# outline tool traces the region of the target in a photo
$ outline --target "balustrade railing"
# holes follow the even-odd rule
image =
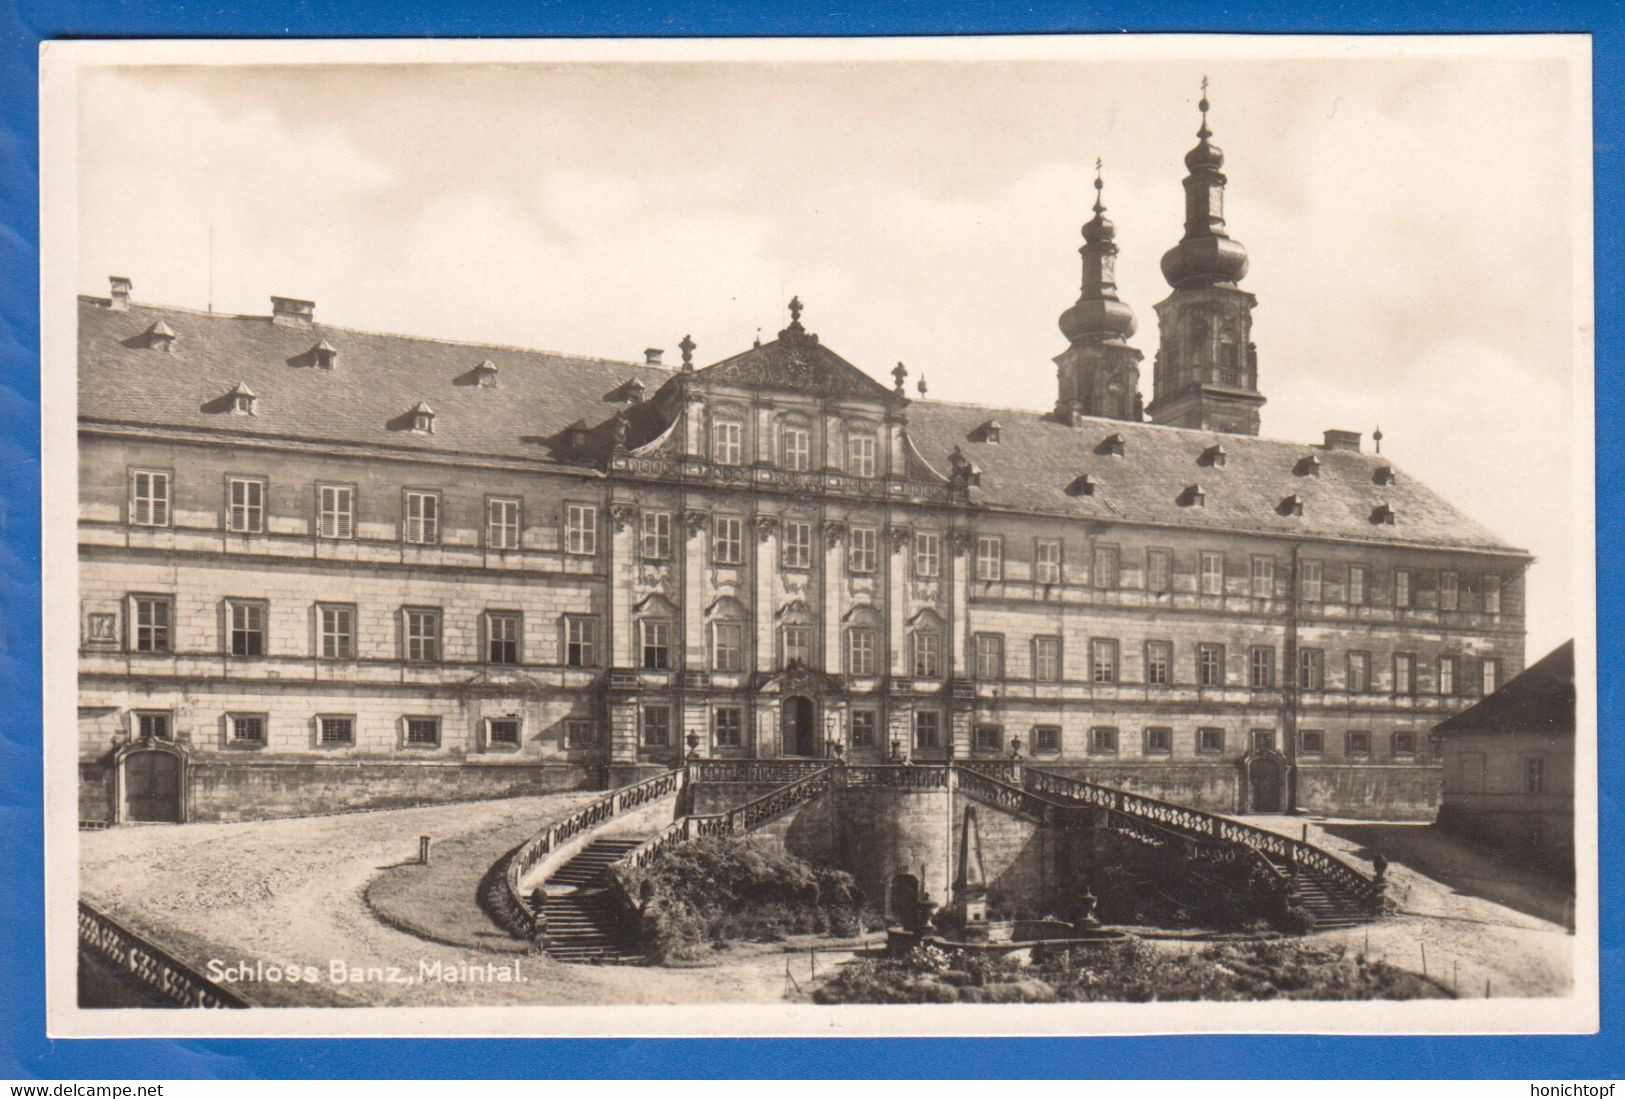
[[[940,764],[932,765],[905,764],[891,765],[865,765],[846,765],[844,778],[846,787],[875,786],[917,790],[943,790],[947,788],[949,767]]]
[[[82,901],[78,904],[78,935],[80,947],[96,954],[177,1005],[188,1007],[223,1008],[241,1008],[251,1006],[241,996],[210,980],[201,973]]]
[[[834,761],[819,759],[802,760],[700,760],[689,763],[691,782],[773,783],[780,784],[793,782],[830,767]]]

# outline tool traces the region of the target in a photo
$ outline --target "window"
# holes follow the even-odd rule
[[[810,432],[806,426],[795,424],[785,424],[781,434],[781,463],[785,469],[795,471],[807,471],[810,466]]]
[[[941,713],[934,710],[917,710],[914,715],[914,744],[917,749],[933,749],[941,746]]]
[[[977,634],[974,643],[976,662],[976,677],[982,679],[1002,679],[1004,674],[1004,639],[1002,635],[988,634]]]
[[[1524,793],[1529,794],[1543,794],[1546,790],[1546,769],[1544,757],[1526,757],[1524,761]]]
[[[565,724],[565,747],[572,749],[585,749],[594,747],[597,741],[596,724],[589,720],[567,720]]]
[[[1415,654],[1403,653],[1396,653],[1394,657],[1394,693],[1399,694],[1411,694],[1415,692]]]
[[[1254,598],[1266,599],[1274,597],[1275,558],[1271,556],[1253,556],[1251,564],[1251,593]]]
[[[265,639],[266,605],[261,601],[227,601],[228,651],[232,656],[249,657],[259,657],[265,655]]]
[[[521,533],[521,500],[512,498],[487,498],[486,544],[489,549],[508,550],[519,548]]]
[[[1088,753],[1099,755],[1116,755],[1118,750],[1118,730],[1113,727],[1091,727],[1089,737]]]
[[[1438,673],[1438,694],[1443,695],[1454,695],[1457,690],[1457,658],[1452,655],[1439,656]]]
[[[1203,687],[1222,686],[1225,679],[1223,646],[1215,644],[1199,644],[1197,653],[1198,673],[1198,684]]]
[[[1033,743],[1033,751],[1037,753],[1058,754],[1061,749],[1061,727],[1052,725],[1039,725],[1033,727],[1032,733]]]
[[[1057,540],[1040,539],[1035,544],[1035,579],[1037,583],[1049,585],[1059,584],[1062,578],[1061,567],[1061,543]]]
[[[802,625],[788,625],[783,628],[784,659],[786,666],[793,663],[810,664],[812,653],[812,632],[810,627]]]
[[[672,553],[671,530],[672,515],[668,512],[644,511],[641,515],[641,555],[644,559],[655,560],[669,559]]]
[[[317,735],[319,746],[335,746],[352,745],[355,741],[355,719],[351,716],[330,716],[324,715],[317,718]]]
[[[1275,650],[1271,647],[1253,647],[1250,651],[1249,667],[1251,687],[1257,689],[1268,689],[1274,687],[1275,673]]]
[[[1058,682],[1061,678],[1061,638],[1053,636],[1041,636],[1034,639],[1034,679],[1045,682]]]
[[[1091,652],[1091,681],[1097,684],[1110,684],[1117,682],[1118,656],[1118,644],[1116,640],[1102,639],[1092,639],[1090,644]]]
[[[1254,752],[1264,752],[1275,751],[1276,737],[1274,729],[1254,729],[1251,733],[1251,747]]]
[[[914,574],[920,578],[934,578],[940,575],[941,549],[941,536],[938,532],[924,531],[916,531],[913,536],[914,558]]]
[[[713,559],[716,564],[739,565],[743,560],[743,519],[738,516],[716,516],[713,525]]]
[[[405,721],[405,744],[411,747],[437,747],[440,743],[440,719],[436,717],[407,717]]]
[[[135,712],[136,730],[138,738],[144,740],[172,740],[172,715],[168,712],[149,712]]]
[[[669,708],[663,705],[649,705],[641,708],[641,744],[645,747],[665,747],[670,745],[671,713]]]
[[[850,676],[871,676],[875,674],[875,631],[869,628],[855,627],[847,630],[847,669]]]
[[[871,748],[877,745],[879,724],[877,711],[866,709],[858,709],[851,712],[850,740],[852,748]]]
[[[1499,660],[1494,658],[1483,658],[1480,663],[1480,690],[1482,694],[1487,695],[1494,693],[1498,687],[1499,681]]]
[[[1348,572],[1347,594],[1346,599],[1348,604],[1358,606],[1365,605],[1367,601],[1367,570],[1365,566],[1357,565],[1350,565]]]
[[[1309,602],[1321,602],[1323,595],[1323,563],[1317,560],[1303,560],[1299,562],[1300,578],[1300,599]]]
[[[726,419],[714,419],[712,423],[712,459],[717,465],[736,466],[741,465],[743,425],[737,421]]]
[[[1147,576],[1146,587],[1148,591],[1155,593],[1169,592],[1171,585],[1172,559],[1171,551],[1164,549],[1152,549],[1147,551]]]
[[[521,742],[521,723],[518,718],[489,718],[486,723],[486,741],[488,746],[502,748],[518,748]]]
[[[912,636],[913,654],[913,676],[934,678],[941,675],[940,648],[940,634],[935,629],[921,629],[915,630]]]
[[[1347,731],[1345,739],[1345,756],[1352,758],[1360,758],[1369,757],[1371,749],[1370,742],[1370,733],[1365,731]]]
[[[490,612],[486,613],[486,663],[505,665],[515,665],[521,662],[522,617],[518,612]]]
[[[1484,578],[1484,612],[1490,614],[1500,614],[1502,609],[1501,589],[1501,576],[1494,574],[1486,574]]]
[[[1225,731],[1221,728],[1210,728],[1198,728],[1198,740],[1197,749],[1200,754],[1215,754],[1222,753],[1224,749]]]
[[[569,667],[592,667],[596,665],[597,629],[597,620],[592,617],[571,615],[564,618],[565,636],[565,664]]]
[[[243,746],[264,746],[266,742],[267,728],[266,716],[262,714],[228,714],[227,721],[229,742],[234,745]]]
[[[133,627],[132,646],[136,652],[167,653],[172,651],[172,635],[173,603],[168,597],[136,596],[131,598]]]
[[[589,556],[596,556],[597,508],[591,505],[575,504],[567,504],[565,511],[565,552],[572,555]]]
[[[848,473],[855,477],[870,478],[876,476],[876,459],[877,445],[876,438],[873,434],[862,432],[849,435],[848,442]]]
[[[1417,744],[1416,732],[1412,731],[1397,731],[1392,734],[1392,755],[1396,758],[1414,758],[1416,754]]]
[[[1092,585],[1098,590],[1112,590],[1119,586],[1120,574],[1119,563],[1120,555],[1118,546],[1098,543],[1093,547],[1091,575]]]
[[[979,581],[999,581],[1002,577],[1002,537],[995,535],[982,535],[977,537],[976,576]]]
[[[1144,730],[1143,737],[1143,752],[1147,755],[1171,755],[1172,749],[1172,729],[1167,727],[1149,727]]]
[[[1146,644],[1146,683],[1150,685],[1167,685],[1171,682],[1172,642],[1153,641]]]
[[[1411,607],[1413,602],[1413,575],[1409,569],[1396,569],[1394,573],[1394,607],[1403,609]]]
[[[641,667],[650,670],[665,670],[670,668],[670,643],[671,625],[669,621],[658,619],[640,619]]]
[[[1222,595],[1224,591],[1224,579],[1225,571],[1223,555],[1215,552],[1201,552],[1200,557],[1200,592],[1205,595]]]
[[[407,490],[404,495],[405,505],[404,541],[413,544],[433,544],[438,542],[440,501],[438,493],[422,491]]]
[[[264,529],[265,480],[255,478],[234,478],[227,480],[227,530],[237,533],[261,533]]]
[[[1370,690],[1370,654],[1362,651],[1350,651],[1347,656],[1347,690],[1354,693],[1363,693]]]
[[[1324,686],[1324,654],[1322,650],[1313,648],[1300,648],[1298,654],[1298,687],[1304,690],[1322,690]]]
[[[872,573],[876,570],[878,533],[874,527],[854,527],[850,529],[848,555],[848,570],[853,573]]]
[[[350,659],[354,657],[354,607],[346,605],[318,605],[317,609],[319,644],[319,655],[325,659]]]
[[[988,724],[977,724],[974,730],[974,750],[984,752],[997,752],[1001,750],[1002,744],[1002,726]]]
[[[169,525],[171,504],[171,474],[165,471],[135,470],[131,473],[130,521],[133,525],[160,527]]]
[[[743,710],[739,707],[728,706],[716,708],[713,713],[713,742],[718,747],[738,748],[742,746],[743,734]]]
[[[743,667],[743,624],[736,622],[717,622],[712,624],[712,670],[722,672],[740,672]]]
[[[351,539],[354,535],[354,521],[355,493],[353,487],[341,485],[318,485],[317,490],[318,512],[317,533],[321,539]]]
[[[405,608],[404,616],[406,660],[413,662],[434,662],[440,659],[440,611],[436,609],[418,608]]]
[[[1441,610],[1454,611],[1459,608],[1459,578],[1457,573],[1453,571],[1441,571],[1439,575],[1439,606]]]
[[[1324,732],[1320,730],[1303,730],[1299,732],[1300,754],[1310,756],[1319,756],[1324,754]]]
[[[781,563],[783,567],[803,569],[810,568],[812,548],[812,524],[806,521],[794,520],[786,520],[783,525],[784,537],[781,550]]]

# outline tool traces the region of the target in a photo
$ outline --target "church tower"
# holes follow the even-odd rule
[[[1062,314],[1058,323],[1070,346],[1054,359],[1058,373],[1057,417],[1067,423],[1079,416],[1092,416],[1139,422],[1143,416],[1138,384],[1141,353],[1126,343],[1137,327],[1132,309],[1118,298],[1115,280],[1116,243],[1114,226],[1104,213],[1100,161],[1096,162],[1094,217],[1083,227],[1082,284],[1079,300]]]
[[[1248,269],[1246,250],[1226,234],[1223,210],[1225,181],[1222,151],[1209,142],[1207,84],[1204,77],[1199,142],[1184,158],[1189,173],[1183,182],[1186,199],[1185,232],[1180,242],[1163,256],[1161,269],[1174,292],[1157,306],[1161,342],[1154,364],[1154,397],[1147,411],[1155,423],[1239,434],[1258,435],[1264,397],[1258,390],[1256,352],[1251,340],[1251,312],[1257,299],[1237,285]]]

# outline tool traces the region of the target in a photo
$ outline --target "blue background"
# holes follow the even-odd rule
[[[1493,5],[1448,0],[1402,5],[1379,0],[1234,6],[1178,0],[1156,6],[1135,2],[846,2],[825,8],[779,0],[653,4],[347,0],[341,2],[136,4],[111,0],[13,0],[0,4],[0,487],[0,682],[10,719],[0,726],[0,879],[6,886],[0,926],[0,1077],[71,1079],[206,1077],[753,1076],[816,1077],[1485,1077],[1580,1080],[1621,1076],[1619,853],[1621,807],[1611,788],[1623,771],[1620,746],[1601,736],[1602,1035],[1570,1038],[1431,1038],[1209,1037],[999,1040],[849,1040],[393,1041],[381,1040],[49,1041],[44,1034],[43,964],[38,359],[37,55],[40,41],[61,37],[686,36],[1208,31],[1330,33],[1581,31],[1595,35],[1598,564],[1601,728],[1609,731],[1620,714],[1620,643],[1609,627],[1624,603],[1619,559],[1625,518],[1607,507],[1625,471],[1621,433],[1611,416],[1622,404],[1620,288],[1625,173],[1617,147],[1625,104],[1624,27],[1620,2]],[[1542,439],[1507,439],[1524,461],[1541,461]],[[1482,168],[1496,170],[1491,149]]]

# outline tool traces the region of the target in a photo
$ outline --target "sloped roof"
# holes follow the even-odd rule
[[[564,429],[576,420],[597,425],[628,406],[614,395],[632,378],[653,390],[672,373],[649,365],[510,348],[366,332],[329,325],[282,325],[264,316],[237,316],[134,304],[124,313],[82,299],[79,311],[79,412],[82,419],[230,432],[237,435],[341,441],[440,453],[449,452],[561,461],[576,461],[564,443]],[[212,409],[211,401],[240,381],[258,394],[254,418],[229,418]],[[435,409],[435,433],[427,436],[400,429],[401,410],[419,400]],[[162,321],[179,335],[170,354],[147,350],[142,334]],[[486,359],[498,365],[504,384],[496,388],[473,385],[473,371]],[[334,369],[319,369],[311,352],[322,339],[340,352]]]
[[[1475,733],[1516,733],[1537,732],[1574,734],[1576,721],[1573,641],[1568,641],[1516,676],[1495,692],[1436,726],[1434,732],[1441,735]]]
[[[1041,412],[922,400],[908,405],[908,433],[920,453],[946,473],[948,456],[957,446],[980,472],[970,498],[993,509],[1067,514],[1082,518],[1361,541],[1516,552],[1487,529],[1462,515],[1440,496],[1400,470],[1386,456],[1255,437],[1086,417],[1073,427]],[[985,441],[981,427],[993,413],[1001,424],[998,443]],[[1386,503],[1398,514],[1393,526],[1375,520],[1377,508]],[[1109,454],[1104,440],[1115,433],[1123,438],[1123,455]],[[1285,501],[1294,494],[1302,498],[1302,516],[1295,516]],[[1200,485],[1206,505],[1191,505],[1190,487]],[[1215,445],[1223,447],[1223,466],[1205,457]],[[1089,494],[1072,487],[1085,474],[1094,484]],[[1379,483],[1378,470],[1394,469],[1395,484]],[[1303,460],[1314,455],[1319,467]]]

